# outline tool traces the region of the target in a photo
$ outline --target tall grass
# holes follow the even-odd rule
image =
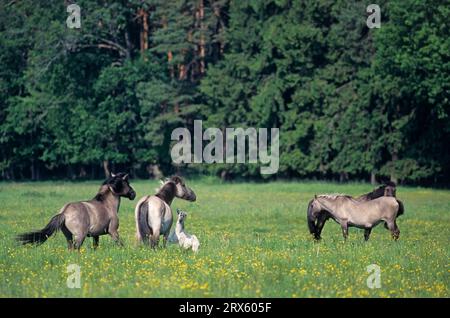
[[[153,192],[158,185],[156,181],[140,181],[131,183],[139,195],[134,202],[123,198],[120,210],[120,232],[126,247],[116,247],[108,236],[101,237],[99,250],[93,251],[91,239],[86,240],[81,253],[67,251],[64,236],[60,232],[40,247],[23,247],[14,242],[14,235],[27,230],[42,228],[66,202],[87,199],[94,196],[99,186],[97,182],[74,183],[56,182],[28,183],[0,183],[0,296],[5,297],[332,297],[449,297],[449,285],[450,191],[418,188],[398,188],[396,192],[405,205],[405,214],[397,220],[401,233],[399,242],[393,242],[388,231],[381,226],[375,228],[369,242],[363,241],[363,231],[351,227],[348,241],[344,243],[339,225],[331,221],[324,227],[323,240],[315,244],[309,235],[306,224],[306,205],[315,193],[345,193],[356,195],[370,191],[372,187],[367,184],[353,184],[277,182],[263,184],[251,183],[216,183],[199,179],[189,183],[196,192],[198,199],[194,204],[176,199],[172,206],[184,209],[189,213],[186,223],[187,232],[198,235],[201,245],[199,254],[182,251],[175,245],[155,251],[136,245],[134,241],[134,207],[139,197]],[[67,288],[68,264],[78,264],[81,269],[81,289]],[[381,288],[369,289],[366,282],[370,274],[366,269],[372,263],[381,267]]]

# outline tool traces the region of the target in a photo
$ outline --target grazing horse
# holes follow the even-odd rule
[[[308,206],[307,217],[308,215],[308,223],[312,234],[317,234],[311,226],[323,210],[327,212],[328,216],[340,224],[342,229],[345,240],[348,235],[348,227],[352,226],[365,229],[364,237],[367,242],[369,238],[372,228],[381,222],[386,222],[388,229],[391,231],[393,239],[398,240],[400,232],[396,223],[396,218],[404,213],[403,206],[397,198],[384,196],[368,201],[358,201],[350,196],[344,195],[321,195],[315,196]]]
[[[362,195],[354,199],[357,201],[363,202],[372,200],[383,196],[392,197],[396,197],[396,186],[394,182],[388,182],[382,185],[370,192]],[[326,222],[330,217],[326,211],[323,211],[317,215],[317,222],[314,224],[309,224],[310,231],[314,236],[316,240],[321,240],[321,233]],[[403,205],[399,200],[399,204],[401,204],[401,208],[403,211]],[[311,204],[312,200],[308,203]],[[386,222],[385,227],[387,228]]]
[[[160,235],[163,235],[163,242],[165,248],[173,221],[172,211],[170,206],[174,198],[177,197],[189,201],[196,201],[196,196],[193,190],[187,187],[181,177],[174,176],[164,182],[155,195],[148,195],[140,199],[135,208],[136,234],[137,241],[147,244],[150,242],[152,248],[158,247]]]
[[[87,236],[93,237],[93,244],[94,248],[98,248],[99,238],[100,235],[109,234],[114,241],[122,245],[118,231],[119,224],[118,213],[121,197],[126,197],[133,201],[136,195],[128,180],[128,174],[120,173],[114,175],[113,173],[101,186],[96,196],[91,200],[87,201],[75,202],[66,204],[50,221],[42,230],[21,234],[16,237],[23,244],[34,243],[39,245],[43,243],[54,233],[60,229],[66,237],[69,249],[79,249]]]

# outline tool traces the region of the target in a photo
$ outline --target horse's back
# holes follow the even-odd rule
[[[391,219],[399,211],[399,206],[395,197],[380,197],[369,201],[358,201],[353,199],[343,200],[339,210],[341,211],[340,215],[346,215],[350,223],[355,226],[365,227],[369,228],[383,220]]]
[[[153,229],[159,229],[161,234],[167,234],[171,227],[173,220],[172,211],[169,205],[158,197],[154,195],[148,197],[146,201],[142,204],[147,204],[148,210],[148,222],[149,226]]]

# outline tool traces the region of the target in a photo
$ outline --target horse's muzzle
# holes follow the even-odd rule
[[[189,201],[194,202],[196,201],[196,196],[193,192],[192,194],[187,197],[189,198],[185,198]]]
[[[136,192],[135,191],[131,191],[128,193],[128,197],[130,200],[134,200],[136,196]]]

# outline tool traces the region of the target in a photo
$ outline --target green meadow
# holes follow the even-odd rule
[[[120,209],[120,232],[125,244],[124,248],[114,245],[108,236],[102,236],[98,250],[92,250],[92,240],[87,238],[80,252],[68,252],[63,234],[58,233],[41,246],[20,246],[13,240],[16,234],[45,226],[51,217],[67,202],[93,198],[99,186],[99,182],[60,182],[0,183],[0,297],[449,297],[450,277],[449,257],[450,221],[450,191],[410,187],[397,187],[397,196],[405,204],[405,213],[397,220],[401,232],[399,241],[393,242],[389,232],[380,225],[375,228],[368,242],[364,242],[362,230],[351,228],[348,242],[343,241],[340,227],[331,220],[325,225],[322,242],[314,243],[307,230],[306,206],[315,193],[343,193],[358,195],[372,190],[372,185],[355,183],[344,184],[312,182],[222,183],[216,179],[205,178],[186,182],[197,194],[197,202],[191,203],[176,199],[171,207],[187,210],[186,230],[199,238],[201,244],[198,254],[180,250],[177,245],[169,245],[167,249],[150,250],[135,243],[134,205],[144,194],[152,194],[158,185],[157,181],[131,181],[138,195],[134,202],[123,198]],[[80,288],[67,288],[67,266],[74,263],[80,266],[81,280]],[[373,263],[380,267],[380,288],[369,289],[367,267]]]

